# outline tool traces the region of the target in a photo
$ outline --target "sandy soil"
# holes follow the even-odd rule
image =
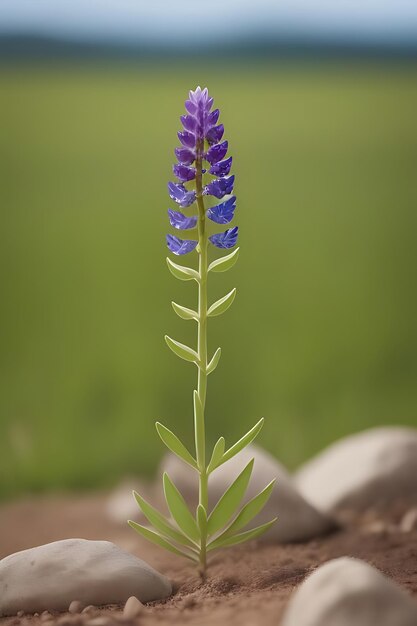
[[[344,515],[344,529],[303,544],[284,545],[267,545],[257,542],[225,550],[213,557],[208,582],[202,586],[192,565],[141,540],[128,526],[120,527],[106,518],[105,511],[106,493],[84,496],[54,496],[25,500],[0,506],[0,559],[13,552],[59,539],[74,537],[111,540],[121,547],[141,557],[174,582],[175,593],[168,601],[148,605],[135,624],[145,626],[191,624],[195,626],[234,624],[241,626],[278,626],[280,618],[291,594],[304,578],[320,564],[334,557],[349,555],[363,559],[378,568],[412,593],[417,600],[417,530],[407,533],[401,532],[398,524],[403,514],[411,505],[406,503],[398,504],[387,513],[371,511],[354,520]],[[45,626],[80,626],[88,621],[94,626],[109,626],[121,617],[121,608],[113,606],[101,610],[90,616],[62,614],[38,617],[28,616],[0,619],[0,626],[36,626],[41,623]]]

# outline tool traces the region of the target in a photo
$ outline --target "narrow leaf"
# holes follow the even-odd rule
[[[225,463],[228,460],[234,456],[255,439],[258,434],[262,428],[264,422],[264,418],[261,418],[257,424],[246,434],[237,442],[230,448],[225,452],[221,460],[221,464]]]
[[[197,364],[199,359],[197,353],[186,345],[174,340],[167,335],[165,335],[165,340],[169,348],[178,356],[183,359],[187,361],[193,362]]]
[[[207,375],[208,375],[213,372],[216,368],[219,362],[221,354],[221,348],[219,347],[214,354],[212,358],[207,367],[207,372],[206,370]]]
[[[208,532],[210,536],[227,523],[239,505],[244,495],[249,482],[254,463],[254,459],[251,460],[226,491],[215,506],[208,519]]]
[[[163,442],[167,447],[170,450],[188,464],[195,469],[198,469],[197,464],[195,460],[188,450],[175,434],[167,428],[161,423],[157,422],[155,426],[159,436]]]
[[[226,547],[238,544],[257,537],[265,532],[276,522],[277,518],[274,518],[273,520],[255,528],[233,536],[225,538],[221,536],[209,544],[207,548],[208,551],[221,547]]]
[[[201,504],[200,503],[197,507],[197,520],[200,531],[200,535],[201,537],[205,537],[207,532],[207,513],[205,507]]]
[[[192,560],[198,563],[198,557],[192,554],[184,552],[176,547],[157,533],[129,519],[128,523],[132,528],[142,536],[151,542],[164,548],[169,551]]]
[[[219,315],[223,313],[230,307],[233,302],[235,298],[236,292],[236,288],[232,289],[228,294],[212,304],[208,310],[207,315],[212,317]]]
[[[167,256],[167,264],[170,271],[177,279],[185,281],[195,279],[198,283],[199,279],[199,275],[197,271],[191,268],[184,266],[179,265],[175,263]]]
[[[181,318],[185,320],[189,320],[193,319],[198,322],[198,313],[191,309],[181,306],[174,302],[171,302],[172,306],[177,315]]]
[[[226,271],[232,267],[236,262],[238,258],[240,248],[238,248],[231,253],[219,259],[217,259],[210,264],[208,268],[208,271],[222,272]]]
[[[189,510],[182,495],[180,493],[167,474],[165,472],[163,476],[163,481],[165,497],[169,510],[173,518],[183,532],[190,538],[195,541],[198,541],[200,537],[198,525],[195,519]]]
[[[212,454],[211,459],[207,468],[207,472],[210,473],[216,469],[224,453],[225,441],[224,437],[220,437],[214,446]]]
[[[274,479],[259,493],[244,506],[230,526],[222,533],[222,537],[228,537],[247,525],[263,508],[271,495],[276,479]]]
[[[171,526],[168,520],[149,503],[136,492],[134,490],[133,493],[134,497],[139,507],[147,519],[154,527],[158,531],[167,537],[179,543],[188,547],[192,547],[193,543],[184,535]]]

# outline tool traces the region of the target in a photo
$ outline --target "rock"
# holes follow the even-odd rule
[[[13,554],[0,561],[0,615],[12,615],[21,610],[29,613],[55,610],[63,612],[76,597],[84,606],[89,604],[98,605],[124,603],[132,594],[144,602],[163,599],[172,593],[171,583],[146,563],[109,542],[78,539],[68,539],[44,545]]]
[[[18,610],[17,612],[17,616],[21,618],[22,617],[24,616],[24,611],[22,610]]]
[[[294,486],[291,478],[286,469],[271,455],[256,445],[250,445],[223,465],[216,469],[209,477],[209,488],[210,508],[214,505],[251,458],[255,459],[251,480],[243,504],[260,492],[272,479],[277,478],[277,482],[269,500],[265,507],[251,523],[249,527],[254,527],[278,516],[278,520],[266,534],[261,536],[261,540],[282,542],[303,541],[322,534],[334,528],[334,522],[326,516],[320,513],[303,498]],[[196,506],[198,497],[197,474],[173,454],[167,454],[162,463],[161,470],[167,472],[181,492],[190,506]]]
[[[328,562],[320,567],[304,581],[291,598],[283,619],[281,626],[417,626],[417,603],[396,584],[376,569],[364,562],[353,558],[343,557]]]
[[[143,605],[135,596],[131,596],[127,601],[124,607],[123,612],[123,617],[128,620],[131,620],[137,617],[141,613],[143,609]]]
[[[145,519],[132,495],[133,490],[137,491],[147,498],[149,489],[148,485],[144,484],[137,480],[129,479],[124,481],[114,489],[108,498],[105,507],[105,511],[107,518],[111,521],[125,526],[128,518],[142,523]]]
[[[85,605],[78,600],[73,600],[70,604],[68,610],[71,614],[81,613]]]
[[[404,515],[400,522],[400,530],[405,533],[408,533],[417,530],[417,507],[414,507],[407,511]]]
[[[386,505],[398,499],[414,498],[417,491],[417,430],[403,427],[382,427],[369,430],[344,438],[330,446],[300,468],[295,477],[295,482],[303,496],[322,512],[330,513],[340,509],[352,509],[358,511],[377,505]]]
[[[93,605],[89,604],[91,605],[87,605],[82,611],[83,614],[91,614],[97,610],[97,608]]]

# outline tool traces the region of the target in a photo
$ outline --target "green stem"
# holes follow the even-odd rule
[[[208,511],[208,479],[206,465],[205,442],[205,422],[204,418],[207,386],[207,289],[208,264],[207,253],[208,242],[206,230],[206,221],[203,195],[202,168],[202,155],[204,147],[203,140],[197,144],[196,155],[196,193],[198,209],[198,233],[199,273],[198,304],[198,353],[199,357],[197,390],[202,406],[201,419],[197,425],[200,435],[199,439],[202,444],[198,445],[196,436],[196,446],[197,462],[199,470],[199,503]],[[207,536],[205,532],[201,537],[200,558],[200,573],[204,581],[206,575],[206,552]]]

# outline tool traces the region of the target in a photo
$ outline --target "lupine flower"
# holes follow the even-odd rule
[[[173,167],[173,171],[179,182],[168,183],[169,196],[182,208],[190,207],[196,203],[198,192],[203,196],[213,196],[219,200],[233,193],[234,175],[229,176],[232,164],[232,157],[225,158],[228,150],[228,141],[222,141],[224,130],[223,124],[218,124],[220,113],[219,109],[211,110],[214,101],[209,95],[207,89],[202,90],[198,87],[195,91],[190,91],[189,96],[185,103],[186,113],[180,117],[183,129],[177,133],[182,145],[174,150],[178,161]],[[207,217],[212,221],[219,224],[228,224],[233,220],[236,207],[236,196],[232,197],[215,206],[205,209]],[[198,213],[201,209],[201,201],[200,208],[195,207],[195,215],[188,217],[179,211],[168,210],[170,224],[176,229],[185,231],[196,227],[198,223]],[[178,238],[173,235],[167,235],[167,246],[174,254],[181,255],[190,252],[196,248],[197,242]],[[209,237],[209,241],[217,247],[230,248],[236,244],[238,229],[236,227]],[[217,177],[213,180],[204,181],[208,166],[209,175]]]
[[[168,234],[166,237],[168,247],[173,253],[177,255],[181,255],[186,254],[194,250],[197,245],[198,241],[188,240],[182,240],[177,237],[173,235]]]
[[[232,196],[231,198],[222,203],[208,209],[207,212],[207,217],[211,220],[219,224],[226,224],[232,221],[236,207],[236,197]]]

